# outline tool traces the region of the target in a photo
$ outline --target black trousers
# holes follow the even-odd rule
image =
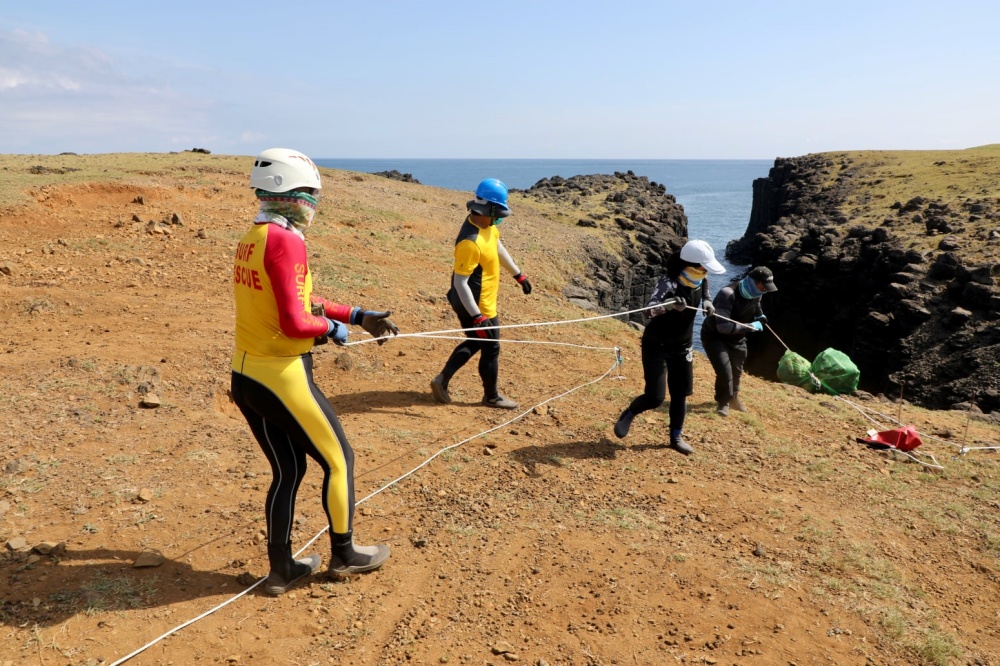
[[[715,386],[715,401],[720,404],[727,404],[739,391],[741,378],[744,364],[747,357],[747,346],[745,338],[733,341],[714,339],[707,339],[703,337],[702,342],[706,354],[712,365],[716,375]]]
[[[672,431],[682,430],[686,412],[686,399],[693,391],[693,352],[691,347],[668,347],[643,337],[641,347],[643,368],[645,383],[644,393],[633,400],[628,408],[634,414],[657,408],[664,403],[668,388],[670,397],[669,416],[669,426]]]
[[[486,339],[478,337],[474,331],[466,331],[465,335],[470,339],[459,344],[453,351],[446,363],[442,373],[446,385],[451,379],[476,353],[480,353],[478,368],[484,391],[484,399],[496,398],[498,394],[497,386],[500,348],[500,330],[496,328],[484,331],[489,335]],[[452,307],[458,317],[462,328],[473,328],[473,320],[462,306],[452,303]],[[488,321],[488,326],[499,326],[499,317],[493,317]]]

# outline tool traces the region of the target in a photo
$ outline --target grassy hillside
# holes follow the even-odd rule
[[[897,210],[891,207],[897,203],[903,204],[917,197],[938,201],[956,211],[961,211],[967,202],[985,199],[1000,206],[1000,143],[958,151],[860,151],[828,154],[837,163],[847,159],[856,175],[852,179],[853,192],[844,211],[853,222],[873,227],[880,226],[886,218],[897,217]],[[936,249],[941,236],[927,234],[924,227],[917,225],[907,228],[894,228],[893,233],[906,239],[906,246],[923,252]],[[983,217],[965,224],[968,233],[974,237],[984,237],[991,230],[1000,228],[1000,219]],[[996,251],[982,244],[977,248],[973,247],[966,252],[970,263],[996,257]],[[831,181],[838,174],[830,173]]]

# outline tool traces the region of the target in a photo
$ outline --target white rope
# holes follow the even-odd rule
[[[493,341],[503,343],[528,344],[534,344],[572,347],[581,349],[603,351],[615,351],[616,347],[602,347],[590,346],[564,342],[525,340],[501,339]],[[473,338],[462,336],[455,336],[435,335],[429,334],[414,334],[414,337],[433,339],[443,339],[467,341]],[[490,340],[484,338],[483,342],[489,342]]]
[[[963,455],[971,451],[992,450],[1000,450],[1000,446],[995,446],[973,447],[961,446],[958,451],[958,455]]]
[[[502,428],[523,418],[536,408],[568,395],[580,389],[602,381],[623,363],[620,353],[620,348],[593,348],[601,350],[610,349],[616,352],[615,363],[601,376],[541,402],[500,424],[442,449],[413,469],[354,503],[356,507],[415,473],[445,452]],[[127,655],[109,665],[118,666],[166,638],[232,603],[260,585],[266,580],[266,576],[259,579],[255,583],[226,601],[177,626]],[[330,528],[327,524],[292,556],[296,557],[309,547]]]
[[[884,426],[867,414],[865,410],[860,406],[849,400],[848,400],[841,395],[838,395],[833,397],[845,403],[859,412],[864,418],[868,419],[871,423],[880,428],[883,428]],[[879,414],[873,410],[869,410],[876,414]]]
[[[915,454],[897,448],[890,445],[887,450],[891,450],[895,453],[900,454],[924,466],[944,470],[943,466],[939,464],[933,454],[926,452],[922,452]],[[867,414],[865,410],[870,408],[864,408],[849,400],[840,395],[837,395],[833,397],[847,404],[855,409],[863,416],[873,423],[878,428],[884,430],[886,429],[885,425],[877,421]],[[888,421],[902,427],[902,424],[892,418],[873,410],[868,410],[874,413],[880,415]],[[926,457],[933,461],[933,464],[929,463],[918,458],[917,455]]]
[[[617,358],[615,363],[601,376],[536,404],[510,419],[500,424],[453,444],[443,448],[412,470],[385,485],[357,502],[357,505],[373,497],[414,473],[445,452],[500,429],[523,418],[535,409],[548,403],[566,396],[580,389],[601,381],[610,375],[620,363]]]
[[[205,612],[177,626],[129,654],[110,664],[110,666],[118,666],[134,657],[160,641],[188,626],[219,610],[242,597],[257,587],[267,579],[263,577],[252,585],[228,600]]]
[[[507,329],[551,326],[586,322],[609,318],[619,317],[641,312],[657,307],[657,305],[616,313],[576,319],[536,323],[514,324],[468,328],[447,329],[435,331],[412,333],[403,333],[389,336],[373,337],[353,342],[348,342],[338,346],[344,347],[381,341],[386,341],[411,337],[427,337],[433,335],[457,333],[479,330]]]
[[[1000,446],[971,447],[967,447],[937,436],[919,431],[914,430],[923,438],[939,442],[957,449],[957,453],[961,455],[970,451],[979,450],[1000,450]],[[903,427],[904,424],[892,417],[884,414],[874,409],[867,407],[858,405],[840,396],[835,396],[856,409],[879,427],[883,427],[881,424],[865,414],[865,410],[872,413],[899,427]]]

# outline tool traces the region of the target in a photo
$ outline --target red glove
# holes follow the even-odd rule
[[[531,293],[532,289],[532,286],[526,275],[522,272],[514,276],[514,279],[521,285],[523,293],[526,295]]]
[[[476,336],[482,339],[487,339],[491,338],[490,331],[482,327],[490,325],[490,319],[481,314],[473,319],[473,326],[476,330],[474,332]]]

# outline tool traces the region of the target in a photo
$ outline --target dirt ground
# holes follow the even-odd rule
[[[438,664],[625,665],[1000,664],[1000,521],[997,464],[997,428],[958,412],[931,412],[874,398],[843,401],[748,377],[743,393],[751,412],[722,418],[713,411],[711,367],[698,356],[686,433],[696,452],[687,458],[667,448],[666,408],[638,417],[629,438],[616,440],[610,426],[642,385],[637,332],[613,319],[505,330],[505,339],[563,344],[504,344],[500,388],[524,409],[504,414],[477,405],[481,391],[473,365],[452,381],[453,405],[434,404],[428,388],[456,341],[406,337],[388,343],[316,348],[316,378],[338,412],[356,453],[357,540],[389,543],[393,556],[381,571],[343,581],[315,577],[280,598],[243,590],[267,573],[262,507],[269,467],[227,394],[233,325],[231,253],[257,208],[246,181],[251,158],[176,155],[108,181],[64,182],[58,173],[40,174],[26,204],[0,208],[0,571],[0,665],[112,665],[145,646],[128,664]],[[404,334],[457,328],[443,295],[449,278],[451,247],[467,194],[339,171],[326,171],[321,212],[308,237],[317,292],[341,302],[391,310]],[[557,322],[595,316],[569,305],[561,290],[571,275],[586,271],[574,251],[586,230],[555,225],[514,200],[515,215],[502,228],[506,244],[536,286],[528,297],[508,277],[500,290],[503,323]],[[916,425],[943,470],[937,471],[855,443],[874,422],[889,428],[892,418]],[[329,556],[315,465],[299,492],[295,548],[318,536],[310,551]],[[157,637],[231,601],[163,639]],[[144,551],[156,566],[133,566]],[[625,365],[614,369],[617,346]]]

